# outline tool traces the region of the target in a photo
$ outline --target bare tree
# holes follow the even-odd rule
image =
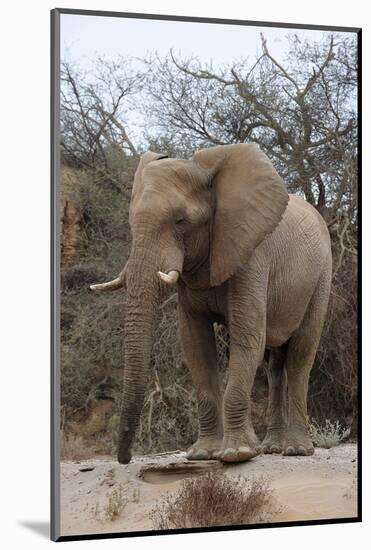
[[[321,209],[330,204],[336,206],[344,190],[334,181],[341,171],[344,176],[344,152],[355,152],[356,136],[356,120],[354,95],[356,83],[356,45],[354,39],[329,37],[319,44],[301,42],[297,36],[291,38],[290,47],[285,66],[270,54],[266,39],[261,35],[262,53],[253,65],[243,61],[232,67],[216,72],[209,66],[202,68],[196,60],[179,61],[172,55],[162,62],[157,59],[157,68],[149,85],[152,115],[156,122],[156,130],[179,141],[192,137],[194,146],[251,141],[258,142],[270,156],[275,158],[283,176],[293,190],[303,192],[307,200]]]
[[[129,62],[120,58],[114,61],[98,58],[94,63],[94,73],[83,72],[78,66],[62,60],[61,77],[61,137],[62,159],[69,164],[81,167],[92,168],[102,176],[112,180],[112,172],[109,165],[112,152],[130,155],[137,158],[137,149],[129,136],[126,123],[133,106],[132,102],[133,98],[141,89],[143,76],[132,69]]]

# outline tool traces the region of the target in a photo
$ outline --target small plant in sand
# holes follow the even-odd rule
[[[134,487],[132,496],[132,500],[134,503],[138,503],[140,499],[140,488],[138,487]]]
[[[249,481],[243,478],[230,479],[220,474],[213,474],[209,473],[203,476],[182,481],[179,492],[174,495],[168,495],[151,511],[151,517],[155,529],[167,529],[237,525],[267,522],[273,512],[271,497],[272,492],[266,481],[262,478]]]
[[[89,517],[90,517],[98,521],[102,520],[101,519],[101,513],[100,506],[98,502],[97,502],[93,504],[92,504],[89,509],[90,512]]]
[[[328,449],[338,445],[347,438],[350,434],[351,428],[343,427],[338,420],[332,422],[327,419],[323,425],[321,425],[313,419],[309,425],[309,430],[310,436],[315,446]]]
[[[123,488],[120,484],[110,493],[107,504],[105,508],[105,514],[108,520],[113,521],[119,517],[121,512],[127,503],[127,499]]]
[[[105,473],[104,480],[103,482],[107,484],[110,487],[114,486],[116,484],[115,475],[115,471],[112,467],[112,469],[110,469]]]

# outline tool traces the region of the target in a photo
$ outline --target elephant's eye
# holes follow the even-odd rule
[[[177,224],[181,224],[184,220],[184,219],[183,217],[179,217],[177,218],[175,223]]]

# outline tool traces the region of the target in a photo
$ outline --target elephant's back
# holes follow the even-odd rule
[[[295,255],[303,256],[303,260],[309,261],[313,263],[320,264],[325,263],[329,256],[331,257],[331,245],[330,238],[327,226],[323,218],[317,210],[310,204],[300,197],[290,194],[288,204],[283,216],[281,222],[272,236],[277,238],[286,242],[287,252]]]
[[[268,268],[273,278],[276,273],[283,275],[301,276],[305,275],[305,280],[309,277],[308,273],[312,273],[314,277],[316,272],[321,273],[322,267],[331,263],[331,243],[327,226],[323,218],[313,206],[298,196],[290,194],[288,204],[280,222],[273,232],[256,248],[253,258],[258,261],[258,265],[263,265]]]
[[[265,265],[269,271],[267,301],[267,341],[278,342],[285,341],[300,324],[310,301],[321,277],[325,276],[331,279],[331,245],[328,230],[325,222],[316,209],[299,197],[290,194],[290,200],[281,221],[275,230],[257,249],[257,259],[259,265]]]
[[[303,220],[307,218],[312,221],[313,225],[314,223],[322,233],[325,239],[327,238],[330,243],[330,239],[328,229],[325,221],[317,209],[308,202],[302,198],[298,196],[293,194],[289,194],[289,201],[285,212],[282,218],[293,216],[297,220]]]

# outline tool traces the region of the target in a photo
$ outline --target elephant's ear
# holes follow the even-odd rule
[[[216,206],[212,237],[210,264],[210,281],[212,286],[219,285],[236,272],[241,265],[246,262],[254,250],[264,238],[272,232],[280,221],[288,202],[288,194],[280,177],[267,157],[256,144],[235,144],[237,145],[218,146],[198,151],[193,157],[196,162],[209,172],[216,197]]]
[[[157,153],[150,151],[148,151],[141,156],[134,178],[134,181],[132,189],[131,204],[130,211],[137,199],[141,194],[142,189],[143,191],[144,185],[142,174],[143,170],[150,162],[168,158],[167,155]]]

